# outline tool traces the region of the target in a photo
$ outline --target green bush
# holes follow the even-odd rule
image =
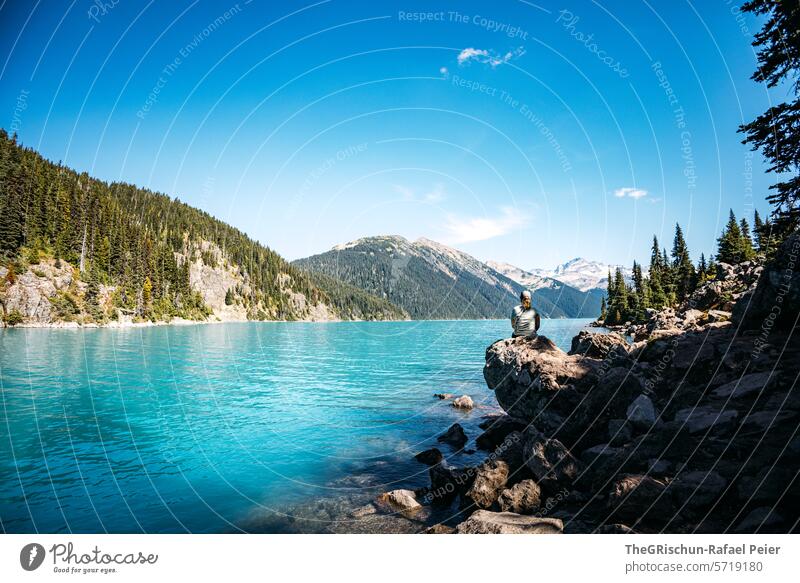
[[[20,324],[24,322],[24,317],[17,309],[13,309],[12,311],[4,315],[4,321],[5,325],[10,326],[15,326]]]

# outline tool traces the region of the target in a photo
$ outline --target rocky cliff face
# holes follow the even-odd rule
[[[86,295],[88,287],[77,268],[64,261],[57,262],[50,259],[29,266],[22,274],[9,273],[9,269],[0,265],[0,299],[2,303],[4,320],[15,325],[40,326],[125,325],[134,323],[134,316],[128,311],[115,308],[111,299],[116,287],[99,284],[96,303],[99,308],[93,313],[88,307]],[[199,293],[212,312],[209,321],[243,321],[258,313],[273,317],[268,306],[246,306],[245,299],[251,292],[249,279],[239,266],[232,265],[220,248],[212,242],[186,243],[184,253],[175,253],[178,262],[189,261],[189,279],[191,288]],[[322,302],[313,305],[302,293],[293,291],[290,276],[280,273],[278,282],[296,314],[304,314],[303,320],[326,321],[338,319],[335,311]],[[226,293],[231,292],[230,303],[226,302]]]
[[[567,354],[546,338],[500,340],[487,349],[484,376],[506,415],[487,419],[475,445],[492,453],[478,467],[455,467],[443,459],[430,468],[431,486],[415,493],[424,504],[453,506],[451,523],[430,528],[435,532],[482,533],[509,532],[707,532],[796,532],[800,514],[800,435],[800,395],[795,384],[800,373],[800,342],[796,335],[800,308],[800,281],[795,270],[800,234],[786,241],[775,262],[763,271],[751,264],[730,268],[730,276],[703,288],[680,309],[653,314],[632,343],[620,334],[600,335],[582,331]]]

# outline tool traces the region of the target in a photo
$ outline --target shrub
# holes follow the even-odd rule
[[[24,317],[17,309],[13,309],[8,313],[4,315],[4,323],[8,326],[15,326],[24,322]]]

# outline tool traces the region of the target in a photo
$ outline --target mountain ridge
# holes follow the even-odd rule
[[[293,261],[294,266],[312,273],[319,273],[342,280],[401,307],[414,319],[487,318],[507,318],[512,307],[518,304],[519,293],[527,286],[504,273],[460,250],[424,237],[411,241],[399,235],[374,235],[335,245],[328,251]],[[544,316],[553,318],[596,317],[599,312],[600,299],[594,294],[585,294],[553,279],[547,285],[537,286],[534,290],[533,306]]]

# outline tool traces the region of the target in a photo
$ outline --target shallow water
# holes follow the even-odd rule
[[[437,444],[436,437],[452,423],[459,420],[473,439],[482,415],[499,410],[481,375],[486,346],[509,333],[507,321],[430,321],[355,323],[240,323],[124,329],[0,329],[0,527],[6,532],[220,532],[241,530],[258,512],[277,512],[316,499],[358,492],[420,486],[427,482],[427,468],[413,460],[414,453]],[[541,331],[564,349],[588,320],[544,320]],[[466,414],[431,396],[436,391],[470,395],[479,407]],[[485,456],[462,454],[454,462],[469,463]]]

